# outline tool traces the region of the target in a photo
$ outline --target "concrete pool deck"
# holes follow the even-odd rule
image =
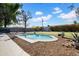
[[[14,41],[9,38],[9,36],[4,33],[5,34],[0,34],[0,56],[31,56],[27,53],[17,45]]]

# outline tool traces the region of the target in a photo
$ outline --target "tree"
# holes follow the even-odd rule
[[[22,20],[24,23],[25,30],[24,31],[25,33],[27,26],[27,22],[31,17],[32,19],[31,13],[28,11],[26,12],[23,10],[17,12],[22,16],[19,18],[22,18],[21,22]],[[18,21],[19,21],[19,20],[18,19]]]
[[[78,20],[79,17],[79,7],[75,7],[75,6],[76,5],[72,4],[68,7],[72,10],[75,10],[75,13],[77,17]],[[74,21],[74,24],[78,24],[77,21]]]
[[[2,19],[1,21],[0,19],[0,27],[2,27],[3,23]]]
[[[13,23],[14,22],[16,22],[16,19],[17,11],[20,6],[20,4],[16,3],[15,4],[9,3],[3,3],[5,4],[0,4],[0,20],[3,21],[3,24],[6,29],[6,26]]]
[[[77,14],[75,15],[79,17],[79,7],[77,7],[75,13]]]
[[[44,21],[42,17],[42,19],[42,32],[44,29],[43,23]]]
[[[74,44],[75,48],[79,49],[79,36],[77,30],[75,31],[77,32],[72,33],[72,35],[74,39],[73,42],[74,40]],[[77,18],[79,18],[79,7],[75,8],[77,7],[73,7],[75,11]],[[75,24],[77,24],[76,20],[74,23]]]
[[[27,22],[31,17],[32,19],[32,17],[29,11],[27,11],[27,14],[23,9],[22,11],[23,19],[25,27],[25,31],[27,27],[26,28],[27,24]]]
[[[75,7],[73,3],[68,7],[68,8],[72,10],[74,10]]]
[[[77,24],[77,21],[74,21],[74,24]]]

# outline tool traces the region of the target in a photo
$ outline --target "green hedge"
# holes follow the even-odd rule
[[[66,25],[56,26],[50,26],[50,29],[53,31],[71,31],[72,32],[79,31],[79,24],[74,24],[70,25]]]

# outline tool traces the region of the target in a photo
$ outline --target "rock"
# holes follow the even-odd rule
[[[68,48],[72,48],[73,47],[71,42],[66,42],[68,43],[63,43],[63,46],[66,46]]]

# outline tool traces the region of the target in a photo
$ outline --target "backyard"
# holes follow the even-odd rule
[[[18,38],[17,37],[12,40],[14,41],[26,52],[33,56],[63,56],[61,55],[68,56],[75,56],[73,55],[78,56],[79,54],[78,50],[74,48],[71,44],[72,44],[72,39],[69,38],[72,38],[72,34],[71,33],[73,32],[65,32],[65,34],[66,38],[63,38],[59,36],[56,35],[59,35],[57,34],[61,32],[36,32],[38,34],[44,34],[53,35],[57,37],[59,39],[57,41],[45,42],[37,41],[39,42],[31,43],[22,39]],[[29,33],[34,33],[32,32],[26,32]]]
[[[6,3],[2,3],[4,4],[0,4],[0,20],[1,18],[0,23],[0,44],[2,48],[1,47],[1,52],[5,54],[2,54],[4,55],[9,55],[7,54],[8,52],[10,56],[11,55],[13,54],[10,54],[12,50],[15,51],[16,49],[16,52],[12,55],[20,55],[20,54],[24,55],[35,56],[79,56],[79,3],[72,4],[72,3],[63,4],[61,3],[43,3],[45,4],[37,3],[32,3],[34,4],[28,3],[30,4],[26,3],[13,3],[15,4],[11,3],[12,4]],[[10,49],[10,51],[9,50],[8,46],[12,47],[14,47]],[[22,52],[18,53],[18,51],[23,51],[23,53]],[[13,42],[13,46],[12,44],[11,42]],[[4,33],[5,35],[5,36],[3,35]],[[6,51],[5,50],[5,49],[8,50]],[[7,36],[8,38],[5,37]],[[4,47],[3,45],[4,43]],[[3,52],[5,51],[5,52],[5,53]],[[17,49],[16,48],[17,46]],[[21,50],[18,50],[19,49]]]

